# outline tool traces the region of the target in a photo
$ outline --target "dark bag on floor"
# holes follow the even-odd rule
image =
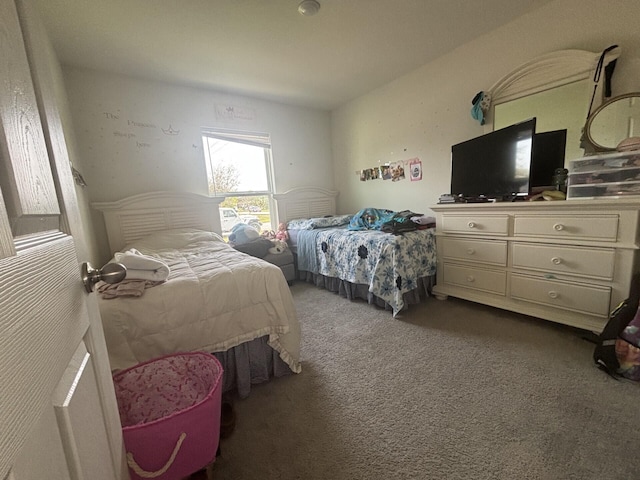
[[[635,380],[640,380],[640,313],[638,309],[640,301],[640,274],[635,274],[632,279],[629,297],[613,310],[605,327],[597,339],[593,357],[595,362],[598,367],[613,377],[623,376]]]

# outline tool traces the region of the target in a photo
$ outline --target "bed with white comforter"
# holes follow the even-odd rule
[[[167,354],[185,351],[224,352],[262,337],[292,372],[300,372],[299,353],[300,331],[292,296],[286,281],[278,267],[262,260],[239,252],[228,245],[215,233],[193,229],[179,229],[155,233],[138,240],[126,248],[136,248],[141,254],[156,258],[169,265],[170,273],[166,282],[146,289],[141,297],[100,298],[99,303],[112,370],[122,369],[143,361]]]

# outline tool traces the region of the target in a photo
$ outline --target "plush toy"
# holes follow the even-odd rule
[[[276,233],[272,230],[266,230],[261,233],[261,237],[271,240],[274,240],[276,237]]]
[[[277,231],[275,236],[276,240],[278,240],[286,242],[289,240],[289,235],[286,228],[286,224],[284,223],[279,223],[278,227],[278,231]]]
[[[273,240],[274,247],[269,248],[269,253],[274,254],[280,254],[287,250],[287,244],[285,241],[279,240]]]
[[[241,245],[252,241],[256,239],[260,236],[259,232],[254,228],[248,225],[249,224],[240,223],[233,226],[230,233],[229,238],[229,242],[235,245]]]

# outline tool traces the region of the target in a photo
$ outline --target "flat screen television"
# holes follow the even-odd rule
[[[452,155],[451,194],[470,200],[480,198],[506,200],[529,194],[529,186],[533,139],[535,132],[536,118],[527,120],[452,146]]]
[[[556,169],[560,168],[564,168],[567,131],[567,129],[538,133],[534,134],[531,166],[530,173],[530,191],[542,187],[552,186],[552,177]]]

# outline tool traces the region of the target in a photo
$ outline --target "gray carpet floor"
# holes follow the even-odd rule
[[[237,425],[233,434],[221,443],[222,456],[214,463],[213,476],[216,480],[273,479],[476,479],[577,479],[620,480],[640,479],[640,387],[635,383],[613,380],[592,365],[593,345],[581,337],[582,332],[549,322],[455,299],[440,301],[432,297],[393,320],[391,313],[357,301],[350,301],[311,285],[298,282],[291,286],[302,329],[302,374],[288,376],[254,387],[248,399],[236,400]]]

